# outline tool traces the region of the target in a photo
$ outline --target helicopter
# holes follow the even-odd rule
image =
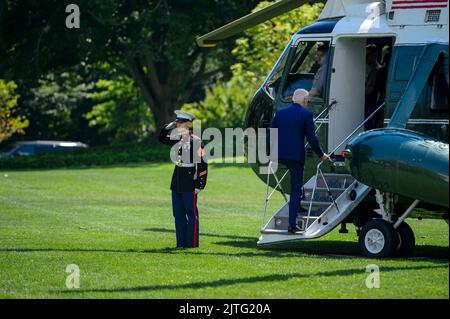
[[[292,234],[287,231],[289,195],[288,170],[281,167],[264,175],[258,172],[261,163],[252,164],[252,168],[261,180],[266,183],[266,193],[258,246],[262,246],[318,238],[327,234],[340,225],[339,233],[347,233],[346,224],[352,223],[356,226],[360,250],[368,258],[407,257],[414,255],[415,240],[414,233],[405,218],[423,218],[444,219],[448,224],[449,154],[449,138],[448,0],[328,0],[316,22],[299,30],[293,35],[266,78],[253,96],[244,121],[246,127],[268,128],[276,110],[291,105],[293,92],[300,87],[311,92],[310,109],[313,113],[317,136],[333,159],[328,163],[316,160],[309,151],[305,165],[311,172],[303,188],[302,204],[308,210],[297,215],[297,225],[302,231]],[[209,48],[249,28],[313,1],[297,0],[281,0],[197,38],[199,47]],[[266,221],[269,201],[276,190],[284,197],[285,203]],[[312,86],[319,70],[322,80],[319,89]],[[368,74],[376,68],[375,77]],[[368,77],[372,84],[368,90]]]

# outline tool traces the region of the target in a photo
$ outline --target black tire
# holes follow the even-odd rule
[[[415,238],[414,233],[411,228],[407,223],[403,222],[402,222],[396,230],[400,238],[399,247],[397,253],[398,256],[403,257],[409,257],[413,256],[415,247]]]
[[[399,236],[391,223],[381,219],[374,219],[369,221],[363,226],[359,235],[359,244],[361,250],[366,257],[373,258],[386,258],[396,254],[399,242]],[[380,239],[374,241],[373,239]]]

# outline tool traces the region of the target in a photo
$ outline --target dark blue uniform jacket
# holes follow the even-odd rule
[[[174,151],[178,154],[179,162],[182,162],[182,154],[183,150],[189,152],[189,160],[184,164],[196,164],[191,167],[181,167],[176,165],[172,174],[171,187],[170,185],[171,190],[178,192],[192,192],[196,189],[205,189],[207,178],[207,169],[208,165],[205,158],[203,150],[203,144],[200,139],[191,133],[188,139],[171,139],[170,136],[171,130],[164,128],[161,129],[159,136],[159,141],[164,144],[172,146],[178,144],[178,148]],[[193,142],[197,139],[197,143]],[[197,157],[193,155],[197,153]]]

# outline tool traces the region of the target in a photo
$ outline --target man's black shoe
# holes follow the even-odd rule
[[[293,227],[288,227],[288,232],[293,233],[300,232],[303,230],[297,226]]]

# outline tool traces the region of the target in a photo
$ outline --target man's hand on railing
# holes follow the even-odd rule
[[[322,157],[322,161],[331,161],[331,159],[329,155],[325,153],[324,153]]]

